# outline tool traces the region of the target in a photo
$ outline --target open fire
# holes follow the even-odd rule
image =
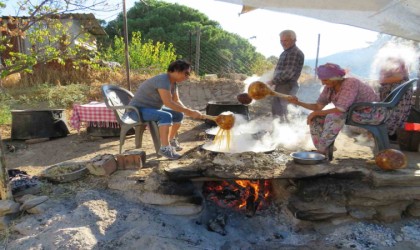
[[[247,216],[253,216],[257,211],[267,207],[270,201],[272,187],[270,180],[234,180],[230,181],[209,181],[204,183],[203,188],[203,193],[206,199],[213,201],[218,205],[225,208],[229,208],[245,212]]]

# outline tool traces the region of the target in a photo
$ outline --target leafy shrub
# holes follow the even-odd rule
[[[131,41],[129,45],[130,69],[141,71],[142,73],[155,74],[165,72],[169,64],[177,58],[172,44],[167,45],[164,43],[158,42],[154,44],[153,41],[142,42],[140,32],[133,32]],[[114,61],[124,65],[125,61],[125,45],[122,37],[115,37],[113,47],[108,47],[108,49],[102,53],[102,58],[108,61]]]

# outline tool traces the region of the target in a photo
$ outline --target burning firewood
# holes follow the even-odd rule
[[[209,231],[212,231],[220,234],[224,236],[227,234],[226,229],[225,231],[226,221],[226,216],[223,214],[219,214],[216,218],[209,220],[209,221],[207,225]]]
[[[203,192],[206,198],[214,202],[219,206],[226,208],[230,208],[245,212],[246,216],[251,217],[269,201],[269,195],[271,191],[271,185],[269,180],[237,180],[235,181],[207,181],[203,187]]]

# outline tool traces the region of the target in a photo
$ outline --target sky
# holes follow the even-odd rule
[[[376,40],[378,33],[345,25],[334,24],[310,18],[266,10],[255,10],[238,16],[243,6],[212,0],[164,0],[168,2],[182,4],[198,10],[204,13],[211,19],[219,22],[224,30],[237,34],[246,39],[258,49],[256,50],[267,57],[272,55],[279,56],[283,49],[280,44],[279,34],[282,30],[291,29],[295,31],[297,35],[297,46],[304,52],[306,60],[316,58],[318,41],[318,33],[320,36],[320,45],[319,56],[322,57],[342,51],[366,47],[372,42]]]
[[[350,26],[330,23],[300,16],[271,11],[265,10],[255,10],[238,16],[243,6],[212,0],[164,0],[165,2],[176,3],[187,6],[200,11],[206,15],[212,20],[217,21],[223,29],[231,33],[235,33],[248,40],[255,47],[257,51],[268,57],[273,55],[278,57],[283,50],[279,42],[279,34],[282,30],[291,29],[295,31],[297,35],[297,45],[304,53],[306,59],[315,59],[317,54],[318,36],[320,37],[319,57],[323,57],[343,51],[366,47],[371,43],[376,40],[378,33],[371,31]],[[111,12],[94,12],[95,16],[100,19],[104,19],[110,21],[116,18],[118,13],[122,12],[122,0],[109,0],[109,4],[118,4],[121,8]],[[135,0],[126,0],[126,9],[129,10],[134,4]],[[14,14],[11,7],[3,11],[3,15],[8,14]],[[16,0],[11,0],[6,3],[10,6]]]

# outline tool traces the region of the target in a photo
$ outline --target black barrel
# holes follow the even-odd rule
[[[65,117],[63,113],[64,109],[51,109],[47,110],[11,110],[12,118],[12,122],[11,139],[19,139],[24,140],[38,138],[42,138],[65,137],[70,133],[66,123]]]
[[[249,113],[248,106],[237,102],[223,102],[209,101],[206,107],[206,113],[207,115],[216,116],[226,111],[231,111],[232,113],[244,115],[249,121]],[[206,123],[212,125],[212,126],[216,126],[215,122],[210,120],[206,120]]]

